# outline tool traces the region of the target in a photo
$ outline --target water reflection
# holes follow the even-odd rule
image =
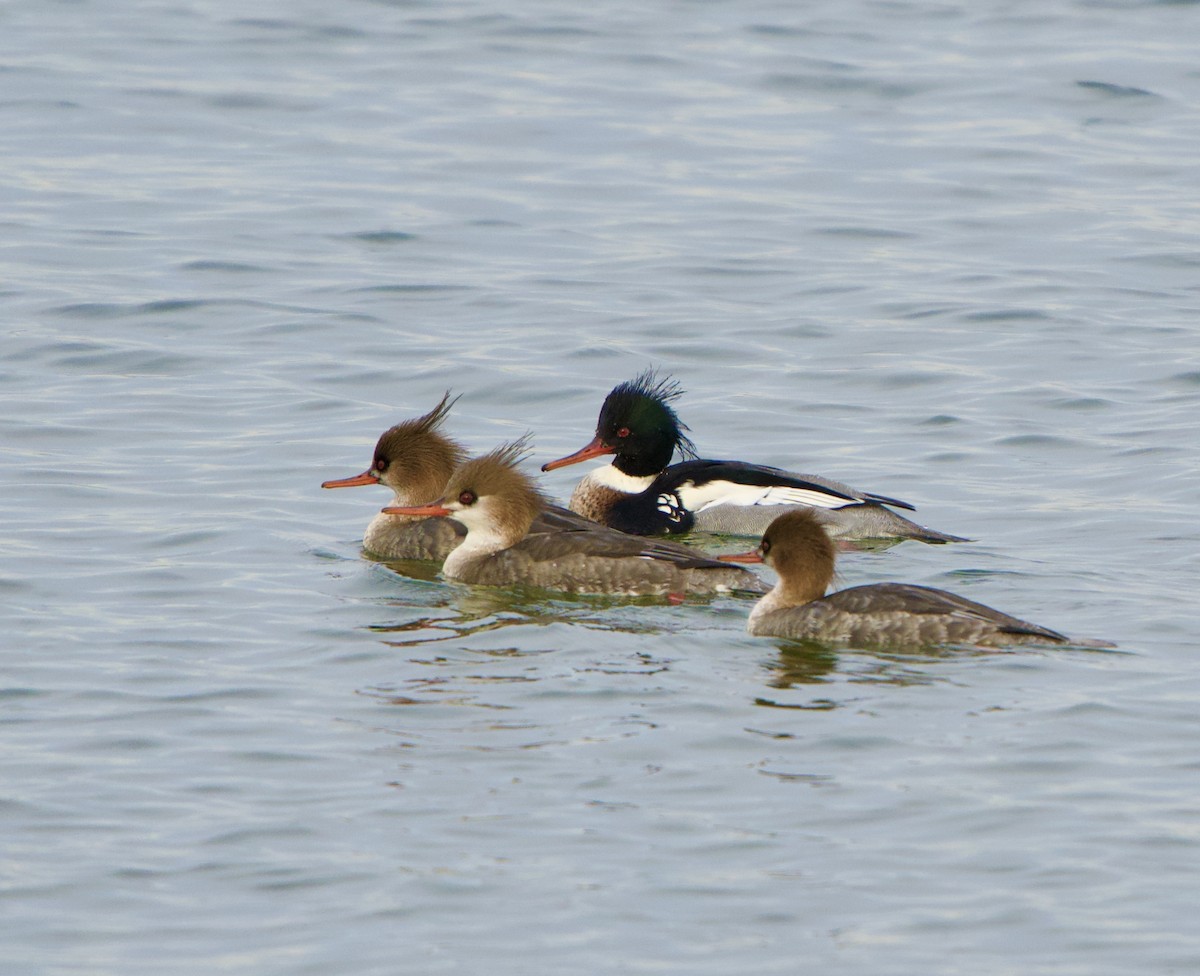
[[[416,647],[441,641],[462,640],[473,635],[493,631],[516,624],[524,625],[530,622],[518,616],[479,620],[436,617],[421,617],[413,620],[400,623],[368,625],[367,629],[375,633],[395,634],[412,633],[422,635],[410,639],[384,640],[384,644],[394,647]]]
[[[941,647],[913,649],[902,652],[836,647],[813,641],[778,641],[778,656],[765,665],[768,687],[782,691],[798,687],[839,683],[850,685],[921,686],[951,680],[947,673],[939,673],[939,665],[968,658],[1007,653],[996,649]],[[767,707],[796,708],[823,710],[839,707],[840,703],[828,698],[797,702],[760,696],[754,703]]]
[[[672,628],[669,619],[691,611],[668,606],[654,598],[587,597],[551,598],[545,591],[514,588],[477,587],[448,583],[433,589],[424,586],[419,604],[410,592],[383,599],[377,606],[396,609],[399,619],[374,622],[365,628],[385,647],[402,651],[405,674],[397,680],[373,685],[358,692],[388,705],[465,706],[475,709],[522,709],[526,700],[519,689],[536,685],[552,697],[581,675],[632,676],[635,680],[669,671],[670,660],[647,653],[641,635],[655,635]],[[597,637],[589,643],[588,633],[619,635],[615,642]],[[436,581],[436,567],[428,575]]]
[[[775,688],[786,689],[798,684],[822,684],[837,667],[838,655],[834,649],[815,642],[778,642],[779,656],[769,667],[768,685]]]
[[[693,608],[678,608],[657,597],[561,596],[530,588],[475,587],[441,581],[436,563],[388,560],[364,556],[409,580],[438,584],[435,588],[423,587],[419,602],[410,592],[387,598],[379,605],[396,608],[402,619],[373,623],[366,628],[387,647],[401,649],[444,646],[447,650],[410,659],[410,663],[446,669],[436,676],[425,674],[367,692],[391,704],[456,704],[510,708],[515,704],[484,703],[470,687],[524,685],[590,672],[608,675],[651,675],[670,671],[670,661],[645,653],[640,641],[622,641],[615,650],[599,641],[587,648],[587,632],[634,636],[678,634],[685,641],[695,627],[712,631],[715,617],[704,613],[705,600]],[[778,692],[826,687],[828,692],[816,698],[763,693],[753,699],[756,706],[821,711],[844,707],[857,696],[833,693],[864,686],[917,687],[952,681],[958,673],[950,663],[1015,651],[972,647],[941,647],[877,650],[807,641],[778,640],[774,655],[762,665],[765,688]],[[558,665],[531,669],[530,659],[547,656]],[[725,611],[724,617],[740,631],[743,617]],[[487,638],[511,632],[501,646]],[[583,649],[588,654],[585,662],[574,655]],[[705,653],[697,640],[696,654]]]
[[[387,558],[376,554],[364,549],[361,554],[365,560],[379,564],[405,577],[425,582],[439,582],[441,566],[436,560],[407,560]]]
[[[445,598],[434,605],[450,612],[441,616],[429,615],[393,623],[368,624],[367,629],[377,634],[398,635],[413,634],[411,638],[389,639],[383,643],[396,647],[414,647],[441,641],[459,640],[513,626],[544,628],[564,624],[609,632],[623,632],[633,634],[657,634],[661,627],[636,615],[609,613],[615,609],[623,609],[640,603],[660,607],[664,604],[653,598],[624,599],[599,597],[593,598],[581,597],[571,601],[546,601],[542,593],[496,588],[468,588],[456,585],[447,588]],[[411,609],[411,603],[397,600],[387,602]]]

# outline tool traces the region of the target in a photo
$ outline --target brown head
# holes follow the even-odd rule
[[[444,496],[432,504],[414,507],[387,507],[382,512],[390,514],[434,516],[449,516],[462,523],[469,530],[467,543],[477,548],[483,538],[504,542],[499,548],[507,548],[524,538],[546,501],[531,479],[516,466],[528,456],[528,438],[524,436],[517,441],[502,445],[489,453],[465,462],[454,471],[446,485]]]
[[[824,596],[835,575],[835,547],[815,514],[810,510],[801,508],[792,510],[776,518],[768,527],[758,548],[750,553],[721,556],[721,560],[731,562],[764,562],[779,574],[781,587],[789,603],[800,604],[810,602]]]
[[[423,416],[397,424],[380,436],[376,446],[371,467],[359,475],[324,482],[322,488],[336,488],[375,484],[382,484],[392,489],[398,504],[415,504],[436,498],[442,494],[452,473],[465,457],[462,448],[443,434],[439,427],[457,399],[447,392],[437,406]]]

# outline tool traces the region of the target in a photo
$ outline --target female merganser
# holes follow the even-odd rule
[[[393,505],[417,505],[440,497],[456,467],[467,459],[466,450],[439,430],[441,424],[458,398],[447,392],[437,406],[423,416],[397,424],[382,434],[377,442],[371,467],[357,476],[323,482],[322,488],[337,488],[381,484],[393,490]],[[462,540],[467,530],[453,519],[383,514],[375,515],[364,534],[363,545],[371,553],[388,559],[443,560]],[[534,523],[541,528],[554,528],[589,523],[586,519],[560,506],[548,505]]]
[[[440,497],[454,469],[466,458],[466,451],[439,431],[440,425],[457,399],[447,392],[437,406],[423,416],[396,424],[378,438],[371,467],[357,476],[323,482],[322,488],[337,488],[381,484],[394,491],[394,505],[415,505]],[[379,556],[395,559],[444,559],[466,534],[461,525],[446,519],[419,518],[377,513],[367,528],[363,540],[364,548]]]
[[[526,455],[524,438],[465,463],[453,473],[440,500],[421,506],[388,506],[383,513],[420,517],[452,517],[467,527],[466,539],[445,558],[443,573],[449,580],[490,585],[523,585],[578,594],[660,595],[675,598],[733,591],[764,593],[767,588],[751,572],[719,562],[700,552],[675,543],[647,541],[568,514],[570,520],[546,512],[546,501],[529,478],[515,467]]]
[[[811,511],[801,509],[782,514],[771,523],[756,550],[745,554],[720,556],[721,561],[744,563],[764,562],[780,576],[777,584],[751,611],[746,629],[753,635],[871,647],[907,647],[949,644],[964,644],[992,647],[1020,644],[1063,644],[1072,642],[1061,634],[940,589],[908,584],[884,583],[857,586],[824,595],[834,575],[835,546]]]
[[[618,384],[604,400],[593,441],[577,452],[543,465],[544,472],[606,454],[616,455],[610,464],[589,473],[577,484],[568,505],[573,511],[626,532],[643,535],[672,534],[694,530],[746,535],[759,535],[781,511],[802,507],[814,509],[833,538],[842,540],[911,539],[937,544],[967,540],[923,527],[893,512],[889,506],[913,510],[913,505],[893,498],[859,490],[819,476],[792,473],[775,468],[741,462],[697,459],[694,445],[683,432],[687,429],[669,404],[683,393],[676,382],[649,369],[632,381]],[[688,460],[672,465],[670,460],[677,449]]]

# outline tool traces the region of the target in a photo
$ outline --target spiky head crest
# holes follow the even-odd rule
[[[452,397],[448,390],[441,400],[431,411],[417,418],[400,422],[383,433],[378,440],[375,451],[375,460],[391,460],[411,443],[418,443],[431,436],[443,437],[438,429],[459,397]]]
[[[519,537],[524,535],[547,502],[530,477],[516,467],[529,456],[529,434],[516,440],[499,446],[489,453],[469,460],[456,469],[446,486],[445,495],[446,506],[457,513],[463,513],[478,506],[487,513],[487,517],[500,523],[508,531],[520,530]]]
[[[466,454],[459,445],[440,432],[440,426],[458,399],[447,391],[439,403],[423,416],[396,424],[380,436],[375,447],[372,468],[379,480],[393,489],[400,498],[411,498],[414,504],[431,500],[439,495],[456,466],[462,462]]]
[[[671,404],[684,393],[677,381],[668,375],[660,375],[656,369],[650,367],[633,380],[619,384],[607,395],[599,415],[596,434],[606,445],[615,449],[618,468],[632,475],[656,474],[668,466],[676,449],[685,458],[697,457],[694,445],[684,432],[689,429],[679,418]]]

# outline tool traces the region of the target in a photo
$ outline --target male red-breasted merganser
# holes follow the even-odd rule
[[[834,575],[835,551],[833,543],[811,511],[799,509],[778,516],[767,529],[758,548],[750,553],[720,556],[723,562],[764,562],[780,576],[776,585],[751,611],[746,629],[753,635],[871,647],[906,647],[958,644],[994,647],[1018,644],[1071,644],[1066,636],[940,589],[908,584],[885,583],[856,586],[825,595]]]
[[[393,491],[395,505],[416,505],[439,497],[456,467],[466,459],[466,452],[439,429],[456,400],[448,391],[436,407],[423,416],[397,424],[383,433],[377,441],[371,467],[356,476],[323,482],[322,488],[337,488],[381,484]],[[450,520],[414,517],[377,513],[366,529],[363,540],[364,548],[379,556],[396,559],[444,559],[466,534],[461,525]]]
[[[451,477],[442,498],[428,505],[384,507],[383,513],[420,517],[452,517],[467,527],[466,539],[445,558],[443,573],[447,578],[468,583],[506,586],[521,585],[578,594],[658,595],[676,598],[735,591],[763,593],[767,588],[750,572],[721,563],[696,550],[672,542],[648,541],[569,514],[567,519],[547,512],[545,499],[530,480],[516,465],[526,456],[524,439],[462,464]]]
[[[814,509],[833,538],[841,540],[912,539],[935,544],[967,540],[924,527],[891,511],[895,507],[914,510],[908,502],[852,488],[830,479],[741,462],[697,459],[695,448],[670,403],[683,393],[676,382],[649,369],[632,381],[619,384],[608,395],[601,409],[594,439],[578,452],[543,465],[543,472],[607,454],[616,455],[611,463],[587,474],[576,486],[568,505],[573,511],[626,532],[643,535],[672,534],[694,530],[758,536],[781,511],[801,507]],[[690,460],[670,465],[675,450]]]

